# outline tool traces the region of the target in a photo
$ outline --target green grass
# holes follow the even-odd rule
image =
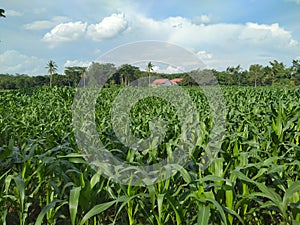
[[[77,145],[72,124],[72,105],[76,89],[66,88],[41,88],[4,92],[0,93],[0,224],[133,224],[275,224],[300,224],[300,88],[266,87],[259,88],[241,87],[221,87],[227,107],[226,120],[226,129],[220,150],[215,161],[204,170],[200,170],[200,157],[208,142],[213,123],[208,103],[200,88],[195,87],[185,88],[195,103],[200,121],[201,132],[189,161],[182,166],[177,165],[178,172],[168,179],[149,186],[131,186],[119,184],[103,176],[85,161]],[[133,151],[118,140],[110,121],[113,101],[121,89],[115,89],[102,89],[96,104],[96,119],[98,135],[105,146],[119,159],[140,165],[145,164],[154,164],[171,155],[180,141],[182,131],[180,114],[169,103],[158,98],[145,98],[134,105],[130,112],[130,131],[136,138],[149,138],[151,127],[147,124],[155,118],[162,118],[166,124],[166,135],[163,143],[145,152]]]

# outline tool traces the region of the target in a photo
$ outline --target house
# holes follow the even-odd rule
[[[175,78],[170,81],[174,83],[175,83],[179,82],[183,80],[183,78]]]
[[[161,86],[172,86],[173,84],[170,80],[165,78],[160,78],[162,79],[155,79],[152,84],[152,86],[156,86],[154,87]]]
[[[179,85],[176,83],[184,79],[180,78],[177,78],[170,80],[166,78],[159,78],[161,79],[156,79],[152,82],[152,86],[154,87],[165,86],[174,86]]]

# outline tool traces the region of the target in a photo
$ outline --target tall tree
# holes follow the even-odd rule
[[[4,9],[0,9],[0,17],[7,17],[4,15],[5,11]]]
[[[300,60],[293,60],[292,62],[292,66],[290,70],[291,72],[291,78],[293,84],[294,82],[294,85],[299,85],[300,83]]]
[[[282,62],[279,62],[276,60],[269,62],[271,66],[270,68],[271,68],[272,85],[277,84],[283,84],[290,80],[290,72],[285,66]]]
[[[261,80],[263,76],[262,65],[256,64],[252,65],[251,65],[249,69],[249,78],[252,83],[254,80],[254,86],[256,87],[258,82],[259,82],[261,86]]]
[[[226,71],[228,75],[227,78],[228,76],[228,82],[226,82],[230,85],[240,85],[241,83],[242,72],[241,74],[242,69],[240,65],[239,65],[235,67],[233,67],[231,66],[226,69]]]
[[[73,86],[73,87],[77,86],[80,81],[81,78],[83,78],[83,85],[85,88],[86,73],[87,67],[75,66],[71,66],[73,67],[66,67],[66,70],[65,68],[64,72],[68,79],[69,86]]]
[[[273,81],[272,69],[271,68],[269,65],[266,66],[262,68],[263,73],[262,84],[262,85],[266,86],[265,85],[269,86],[267,85],[272,85]]]
[[[153,65],[150,61],[147,66],[148,71],[147,69],[148,73],[149,86],[150,88],[150,81],[151,71],[153,71]]]
[[[137,77],[137,75],[139,71],[138,67],[133,66],[128,64],[123,64],[118,70],[119,77],[121,85],[128,86],[130,82],[134,81]]]
[[[52,87],[52,82],[53,74],[56,73],[56,72],[58,68],[55,62],[51,60],[47,63],[47,64],[45,68],[48,69],[48,72],[50,76],[50,87]]]
[[[99,85],[103,86],[104,85],[108,85],[108,80],[113,77],[113,76],[116,72],[116,68],[114,64],[110,63],[101,64],[97,62],[92,62],[92,64],[90,65],[86,75],[87,75],[87,77],[86,81],[88,86],[91,87],[99,87]]]

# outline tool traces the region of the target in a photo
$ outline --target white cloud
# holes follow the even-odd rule
[[[178,16],[176,17],[170,17],[164,20],[164,22],[167,26],[171,26],[172,28],[179,29],[183,28],[184,24],[188,23],[188,20],[185,18]]]
[[[182,72],[180,68],[179,67],[169,66],[168,66],[165,71],[165,73],[172,73],[170,74],[174,73],[177,73]]]
[[[169,65],[167,65],[162,63],[154,62],[156,63],[152,68],[153,72],[169,74],[171,74],[183,72],[183,71],[180,67]],[[141,68],[140,69],[140,70],[145,71],[147,71],[147,69],[144,64],[143,66],[142,64],[140,65],[135,65]]]
[[[70,20],[66,17],[55,17],[51,20],[46,20],[36,21],[32,23],[25,25],[25,29],[36,30],[45,29],[57,24],[51,31],[45,34],[42,40],[44,41],[51,42],[53,47],[59,43],[74,41],[79,39],[85,36],[85,35],[95,41],[98,41],[106,39],[110,39],[120,34],[125,31],[128,27],[128,23],[125,18],[124,14],[120,13],[121,14],[113,14],[109,17],[105,17],[100,23],[88,25],[87,22],[80,22],[82,21],[74,22],[63,23],[61,22]]]
[[[64,67],[70,67],[74,66],[87,67],[92,63],[87,61],[71,60],[67,60],[65,64],[64,63]]]
[[[9,10],[5,10],[5,15],[9,17],[10,16],[21,16],[24,14],[18,11],[12,10],[7,9]]]
[[[142,35],[155,35],[158,39],[162,39],[173,42],[178,44],[196,49],[200,46],[206,46],[206,44],[227,49],[237,45],[237,46],[246,44],[249,45],[259,44],[263,46],[271,46],[274,48],[281,48],[292,47],[291,44],[294,45],[298,43],[292,36],[290,32],[281,27],[277,23],[269,25],[265,24],[250,23],[242,24],[229,24],[223,23],[203,25],[203,24],[198,25],[187,19],[182,17],[170,17],[162,21],[158,21],[144,17],[138,14],[135,18],[131,19],[136,21],[134,25],[138,29],[131,29],[134,30]],[[277,45],[279,41],[281,45]]]
[[[84,23],[79,21],[77,22],[73,22],[63,23],[56,26],[49,32],[44,35],[43,40],[44,41],[48,42],[52,42],[53,45],[60,43],[73,41],[77,40],[84,35],[87,25],[87,23]]]
[[[238,38],[243,41],[247,42],[251,42],[252,44],[265,45],[263,44],[273,43],[280,47],[280,46],[284,47],[288,47],[288,46],[292,47],[296,45],[297,45],[297,41],[293,39],[291,33],[281,28],[278,23],[271,24],[271,25],[252,23],[247,23],[243,29],[242,29]]]
[[[160,71],[160,67],[157,65],[156,65],[152,66],[153,73],[154,72],[159,72]]]
[[[7,51],[6,51],[0,55],[0,73],[4,73],[13,74],[17,73],[21,74],[36,75],[41,75],[46,73],[46,70],[42,69],[44,68],[45,60],[42,59],[34,56],[30,56],[22,54],[20,52],[13,50],[9,50]]]
[[[31,23],[25,24],[24,27],[25,29],[30,30],[39,30],[48,29],[53,27],[61,23],[62,23],[66,22],[70,20],[68,17],[56,16],[58,17],[55,17],[50,20],[43,20],[35,21]]]
[[[104,39],[109,39],[114,37],[120,34],[125,31],[128,27],[128,23],[126,19],[125,18],[124,14],[120,13],[121,14],[113,14],[109,17],[105,17],[101,22],[97,24],[93,24],[89,25],[87,30],[87,34],[91,39],[96,41],[100,41]]]
[[[207,59],[212,59],[212,55],[213,57],[212,53],[208,53],[208,52],[201,50],[203,51],[198,51],[196,54],[199,58],[203,60],[204,58],[204,60]]]
[[[207,15],[200,15],[202,16],[198,16],[193,19],[192,22],[196,24],[208,24],[213,20]]]
[[[202,49],[198,52],[194,51],[207,66],[219,69],[223,69],[231,65],[241,64],[245,68],[252,63],[262,63],[263,59],[268,64],[269,58],[262,59],[259,55],[269,55],[280,60],[284,61],[291,57],[300,51],[300,45],[288,30],[276,23],[272,24],[259,24],[255,23],[235,24],[222,23],[212,24],[196,24],[192,21],[186,18],[180,17],[172,17],[162,20],[155,20],[136,14],[129,17],[132,22],[131,25],[132,29],[129,35],[141,40],[146,39],[152,39],[166,41],[182,46],[187,49]]]

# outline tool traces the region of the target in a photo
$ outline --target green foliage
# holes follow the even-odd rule
[[[243,224],[298,224],[300,220],[300,186],[299,182],[300,172],[300,91],[299,87],[222,87],[227,107],[226,122],[226,130],[218,156],[205,171],[199,169],[202,154],[207,143],[213,121],[209,113],[209,105],[199,86],[185,88],[197,106],[203,136],[198,140],[190,160],[184,166],[174,165],[178,172],[168,179],[149,186],[134,186],[118,184],[102,176],[100,172],[86,163],[76,144],[72,123],[72,107],[75,89],[67,87],[40,88],[24,89],[0,93],[0,224],[82,224]],[[140,101],[131,109],[130,120],[130,130],[136,137],[145,138],[150,136],[149,122],[158,117],[166,122],[166,135],[163,143],[147,152],[134,151],[123,145],[114,132],[110,120],[113,101],[120,92],[120,88],[106,88],[101,90],[97,102],[95,115],[99,137],[108,149],[119,159],[138,164],[152,164],[169,156],[175,148],[181,136],[180,116],[171,104],[158,98],[146,98]]]
[[[65,71],[64,71],[67,78],[67,86],[75,87],[77,86],[81,78],[82,78],[84,82],[85,82],[86,76],[86,67],[82,67],[74,66],[72,67],[66,67]],[[57,84],[59,85],[57,86],[66,86],[66,85]],[[85,83],[83,84],[85,87]]]

